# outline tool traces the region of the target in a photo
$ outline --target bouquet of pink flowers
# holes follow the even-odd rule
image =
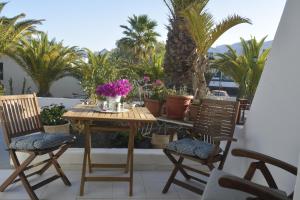
[[[96,94],[99,95],[108,97],[125,96],[132,90],[132,86],[128,80],[126,79],[121,79],[119,80],[101,85],[97,86],[96,90]]]

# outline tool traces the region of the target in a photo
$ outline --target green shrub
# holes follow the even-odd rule
[[[49,106],[42,107],[41,116],[42,124],[45,125],[62,125],[67,123],[67,119],[66,121],[62,116],[66,111],[65,106],[61,104],[62,105],[52,104]]]

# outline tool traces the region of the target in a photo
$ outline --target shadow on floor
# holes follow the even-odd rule
[[[0,126],[0,169],[6,169],[10,168],[9,162],[9,158],[8,153],[5,149],[6,148],[3,140],[3,136],[2,131]]]

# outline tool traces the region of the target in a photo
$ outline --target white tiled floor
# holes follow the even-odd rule
[[[80,177],[81,171],[65,171],[72,184],[71,188],[66,186],[59,179],[37,190],[37,194],[40,199],[49,200],[94,200],[98,199],[103,200],[121,200],[130,199],[139,200],[137,199],[146,200],[160,200],[164,199],[181,200],[200,200],[201,196],[174,185],[172,185],[168,193],[163,195],[161,191],[171,171],[136,171],[134,174],[134,182],[133,197],[128,197],[128,183],[124,182],[87,182],[85,188],[85,195],[82,197],[79,196]],[[11,186],[4,192],[0,194],[0,200],[27,200],[29,198],[22,185],[19,182],[18,184]],[[0,170],[0,184],[10,174],[11,170]],[[118,175],[122,173],[118,171],[107,171],[100,174],[111,175]],[[31,179],[32,182],[39,181],[39,177]],[[47,178],[47,174],[42,176]]]

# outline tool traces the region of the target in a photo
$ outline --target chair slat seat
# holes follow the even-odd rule
[[[51,133],[37,132],[39,133],[34,133],[29,135],[25,135],[17,137],[12,138],[10,145],[9,144],[10,149],[17,150],[26,150],[31,151],[52,149],[56,147],[58,147],[64,144],[72,142],[76,139],[75,137],[69,134],[59,133]]]

